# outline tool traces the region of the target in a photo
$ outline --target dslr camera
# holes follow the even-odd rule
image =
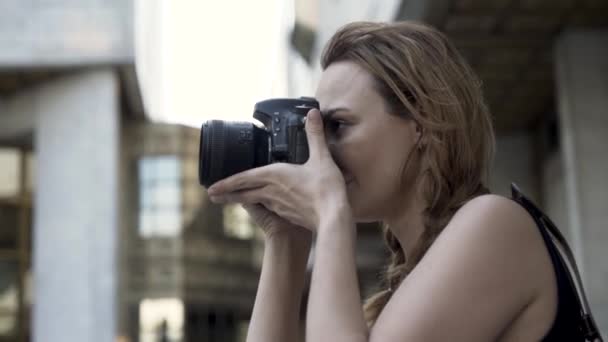
[[[283,162],[297,164],[303,164],[308,160],[309,154],[308,144],[304,127],[306,114],[313,108],[319,109],[319,104],[314,98],[306,97],[295,99],[271,99],[255,103],[253,117],[262,123],[262,127],[250,122],[231,122],[220,120],[211,120],[203,123],[201,130],[199,152],[199,181],[201,185],[207,188],[217,181],[243,171],[277,162]]]

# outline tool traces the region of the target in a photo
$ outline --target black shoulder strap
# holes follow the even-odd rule
[[[542,223],[541,227],[545,229],[549,234],[550,238],[568,269],[568,277],[572,286],[576,291],[576,298],[581,309],[580,316],[580,328],[586,340],[592,342],[601,342],[603,341],[593,317],[585,294],[580,275],[572,252],[567,242],[559,230],[546,214],[541,211],[536,205],[523,194],[515,183],[511,183],[512,199],[521,204],[534,218],[538,222]]]

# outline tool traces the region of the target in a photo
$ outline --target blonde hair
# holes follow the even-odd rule
[[[338,30],[326,45],[322,55],[321,65],[323,69],[337,61],[352,61],[369,72],[374,78],[376,89],[385,100],[388,113],[416,121],[422,131],[422,137],[417,148],[420,160],[416,184],[425,201],[424,220],[424,230],[414,249],[408,252],[407,259],[399,242],[386,225],[383,225],[383,235],[392,256],[383,276],[386,289],[371,296],[364,304],[365,315],[369,325],[373,324],[397,287],[422,258],[428,249],[458,209],[471,198],[489,192],[485,185],[494,153],[494,135],[490,114],[482,96],[481,83],[464,59],[442,33],[426,25],[412,22],[379,23],[371,22],[356,22],[347,25]]]

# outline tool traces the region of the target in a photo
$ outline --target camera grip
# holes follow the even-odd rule
[[[288,146],[289,149],[288,154],[288,162],[296,164],[304,164],[308,160],[309,156],[309,152],[307,138],[306,133],[303,126],[290,126],[288,134],[289,139]]]

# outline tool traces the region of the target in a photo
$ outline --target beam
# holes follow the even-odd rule
[[[437,27],[441,27],[445,21],[449,10],[450,0],[402,0],[401,4],[398,11],[395,19],[396,21],[407,20],[422,21]]]
[[[145,118],[145,107],[143,103],[143,99],[135,65],[133,64],[128,64],[118,68],[121,86],[123,100],[126,105],[126,114],[136,118]]]
[[[34,129],[35,119],[35,101],[33,101],[29,91],[22,94],[15,95],[6,99],[0,99],[0,141],[10,141],[20,139],[24,136],[31,135]]]
[[[485,49],[502,48],[535,48],[550,47],[553,42],[553,35],[525,35],[525,36],[517,34],[509,35],[499,35],[488,33],[481,34],[469,33],[447,33],[453,43],[460,48],[481,48]]]

